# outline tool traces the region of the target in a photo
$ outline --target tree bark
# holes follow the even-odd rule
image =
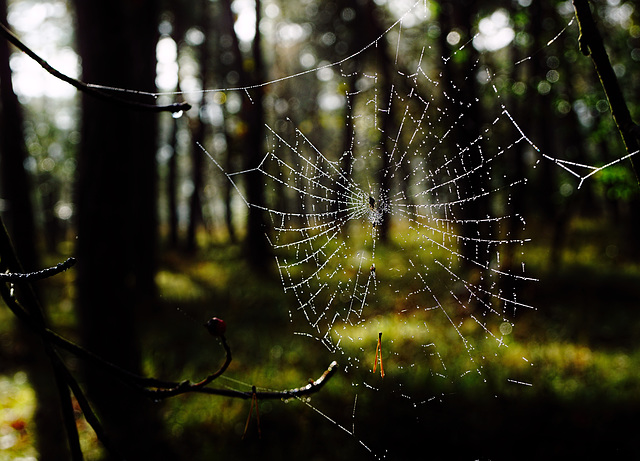
[[[23,166],[28,156],[23,136],[23,115],[21,106],[13,89],[11,72],[9,64],[10,52],[8,42],[3,39],[0,44],[0,100],[2,105],[0,116],[0,182],[2,186],[1,195],[3,202],[2,216],[6,221],[14,246],[22,265],[30,270],[34,270],[39,267],[34,216],[34,209],[31,198],[32,190],[30,178]],[[36,445],[41,460],[48,461],[68,458],[69,454],[67,447],[66,436],[62,423],[60,402],[56,390],[57,386],[42,343],[36,335],[18,325],[16,329],[18,341],[22,349],[29,352],[22,359],[37,398],[35,421],[37,430]],[[6,25],[7,9],[6,0],[0,0],[0,20]],[[3,264],[7,255],[2,255]]]
[[[80,318],[83,343],[88,349],[133,372],[141,373],[141,357],[137,323],[146,306],[153,301],[155,293],[154,277],[156,265],[156,122],[154,114],[132,111],[82,95],[82,137],[79,154],[76,193],[78,240],[77,245],[77,306]],[[154,0],[97,2],[76,1],[78,49],[81,56],[85,81],[121,88],[151,91],[155,88],[155,51],[157,40],[157,6]],[[104,374],[91,369],[85,369],[87,391],[109,435],[129,459],[158,459],[167,457],[166,447],[158,436],[158,420],[150,404]]]

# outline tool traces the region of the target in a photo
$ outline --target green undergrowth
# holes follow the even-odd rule
[[[296,312],[297,303],[283,288],[274,263],[258,270],[248,266],[237,246],[211,245],[197,257],[165,252],[156,280],[160,291],[157,306],[142,327],[145,373],[158,378],[199,381],[224,362],[224,350],[202,325],[213,316],[225,319],[233,360],[227,372],[210,386],[250,392],[251,386],[272,390],[298,388],[319,377],[334,359],[339,363],[339,370],[321,391],[305,399],[259,401],[260,425],[254,412],[245,431],[251,401],[191,393],[159,403],[166,426],[166,436],[186,459],[368,459],[368,449],[390,449],[386,459],[400,459],[418,445],[426,444],[432,459],[449,459],[454,445],[461,459],[486,455],[495,460],[528,446],[531,455],[548,450],[574,455],[596,443],[618,443],[634,427],[633,416],[640,408],[640,312],[640,271],[637,265],[624,261],[622,244],[601,238],[588,248],[566,245],[559,265],[549,266],[549,248],[544,240],[527,246],[528,273],[541,280],[524,285],[521,295],[536,309],[522,309],[500,343],[485,341],[475,322],[462,321],[460,329],[474,341],[474,364],[452,325],[428,311],[415,309],[393,290],[379,289],[376,308],[361,325],[338,325],[333,334],[345,337],[340,354],[332,354],[319,342],[297,333],[304,331]],[[33,396],[18,363],[12,364],[9,353],[0,377],[0,460],[33,455]],[[376,247],[379,278],[403,293],[416,288],[399,276],[408,264],[402,254],[413,243],[405,236],[404,241]],[[57,328],[74,337],[72,270],[58,280],[49,282],[51,315]],[[384,378],[372,373],[377,337],[370,331],[383,331]],[[10,316],[2,309],[0,333],[6,353],[13,345]],[[596,230],[578,223],[575,230],[590,242]],[[417,263],[428,265],[430,256],[411,247]],[[424,346],[436,342],[439,357]],[[84,440],[96,440],[87,436],[91,429],[83,425]],[[365,381],[375,392],[360,388]],[[482,373],[464,373],[471,368]],[[531,436],[542,429],[543,436]]]
[[[570,250],[564,255],[568,263],[550,270],[546,263],[544,245],[531,247],[529,265],[540,281],[525,289],[525,295],[536,310],[522,310],[502,344],[479,339],[474,344],[476,356],[481,358],[481,373],[465,374],[471,360],[455,330],[444,321],[426,317],[425,311],[411,312],[404,301],[383,290],[377,294],[389,308],[372,314],[365,325],[337,327],[334,332],[349,338],[336,358],[318,343],[294,334],[299,326],[289,320],[292,300],[282,289],[275,267],[256,273],[239,258],[239,251],[211,249],[207,255],[194,261],[170,260],[157,277],[172,325],[183,323],[187,331],[197,331],[192,316],[202,321],[213,315],[227,320],[229,341],[235,358],[227,374],[213,385],[248,391],[252,385],[273,390],[304,386],[310,378],[318,377],[334,357],[340,364],[340,371],[325,388],[306,402],[261,402],[262,429],[276,441],[283,430],[302,437],[320,453],[326,448],[317,437],[310,441],[304,437],[321,434],[341,446],[346,458],[367,453],[358,442],[369,440],[368,430],[376,432],[370,421],[389,413],[386,425],[407,422],[407,435],[426,427],[437,434],[440,427],[431,427],[431,421],[412,426],[407,420],[416,417],[415,408],[435,406],[443,424],[471,424],[476,418],[452,410],[464,403],[485,415],[486,422],[495,427],[516,411],[532,411],[522,426],[532,428],[546,417],[533,409],[546,408],[561,425],[582,417],[601,438],[606,437],[596,430],[624,432],[627,408],[640,408],[640,355],[636,333],[640,329],[640,316],[636,312],[640,271],[632,264],[617,265],[581,264]],[[188,438],[208,428],[216,435],[210,453],[233,453],[247,449],[247,442],[242,440],[250,402],[205,396],[185,396],[166,404],[167,420],[175,433]],[[202,376],[224,358],[220,355],[203,353],[204,349],[216,345],[204,330],[199,333],[182,333],[199,342],[183,365],[183,376]],[[405,269],[397,246],[377,247],[377,260],[386,261],[394,269],[379,276],[391,278]],[[386,375],[383,379],[371,373],[377,337],[370,337],[371,324],[384,332],[383,357]],[[433,371],[442,367],[437,359],[424,353],[424,345],[431,341],[438,343],[438,352],[447,362],[446,376],[460,379],[444,379]],[[354,384],[363,380],[376,386],[378,394],[359,393]],[[398,391],[397,384],[413,398],[406,409]],[[345,434],[358,421],[362,439]],[[157,349],[175,348],[176,337]],[[473,337],[477,324],[470,323],[465,333]],[[278,453],[267,450],[262,440],[257,445],[277,459]],[[357,357],[361,366],[357,369],[346,366]],[[358,394],[358,412],[353,416],[354,394]],[[256,426],[253,418],[248,430],[256,437]],[[422,326],[427,319],[430,323],[429,337]],[[408,290],[413,287],[397,285],[404,282],[399,278],[395,287]],[[150,372],[157,368],[153,360],[149,362]],[[157,340],[167,336],[155,333]],[[189,315],[174,312],[179,308]],[[511,410],[503,409],[511,401]],[[481,431],[488,429],[478,422]]]

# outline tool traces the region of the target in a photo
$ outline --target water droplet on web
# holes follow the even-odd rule
[[[179,111],[174,112],[171,114],[174,119],[178,119],[181,118],[184,112],[184,111],[181,110]]]

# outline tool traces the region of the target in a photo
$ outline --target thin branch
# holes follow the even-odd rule
[[[77,400],[87,421],[91,426],[107,451],[113,454],[118,454],[118,452],[108,439],[97,417],[91,408],[87,399],[78,383],[52,346],[56,345],[68,350],[77,352],[77,357],[83,354],[92,355],[88,351],[61,337],[33,320],[28,312],[12,295],[6,284],[0,284],[0,294],[7,305],[14,314],[34,331],[41,336],[48,356],[52,364],[57,382],[66,384],[66,386],[58,385],[58,391],[62,406],[64,423],[68,433],[72,459],[77,460],[82,460],[82,452],[78,450],[80,446],[72,408],[67,389],[70,388]],[[103,367],[109,370],[120,369],[114,365],[109,368],[109,363],[95,356],[95,363],[105,363]]]
[[[67,437],[72,461],[83,461],[83,455],[77,425],[76,426],[75,414],[69,390],[68,370],[65,365],[50,345],[45,344],[45,348],[52,365],[57,385],[58,395],[61,405],[63,423],[67,432]],[[75,378],[70,379],[75,382]]]
[[[192,106],[186,102],[163,105],[148,104],[132,101],[118,97],[100,90],[93,86],[68,76],[55,69],[23,43],[19,39],[14,33],[3,24],[0,23],[0,34],[6,38],[11,43],[26,54],[50,74],[59,79],[71,85],[77,89],[96,98],[101,100],[126,106],[133,109],[156,112],[168,112],[175,113],[189,110]]]
[[[59,263],[55,266],[38,271],[29,273],[0,273],[0,282],[19,282],[39,280],[50,277],[71,268],[76,262],[75,258],[70,257],[66,261]]]
[[[83,458],[67,381],[65,375],[66,367],[57,354],[52,344],[43,339],[43,348],[52,366],[57,390],[61,405],[62,421],[66,429],[71,458],[74,461],[82,461]],[[8,284],[3,282],[0,286],[0,295],[17,317],[29,319],[26,323],[35,331],[45,329],[45,319],[41,305],[31,286],[27,283],[22,286],[21,294],[26,298],[28,305],[24,308],[15,301],[13,290]],[[0,270],[22,272],[22,267],[18,259],[7,230],[0,216]]]
[[[261,391],[254,393],[258,399],[281,399],[298,398],[318,392],[338,370],[338,363],[334,360],[317,380],[310,380],[309,384],[302,387],[287,390],[277,391]],[[194,390],[200,393],[204,393],[238,398],[249,399],[254,395],[253,391],[243,392],[226,389],[204,388]]]
[[[337,371],[337,363],[333,361],[319,378],[302,387],[288,390],[255,392],[255,385],[251,392],[246,392],[206,387],[213,381],[222,375],[228,368],[232,359],[231,350],[224,335],[226,327],[223,321],[213,318],[205,326],[214,337],[219,337],[226,354],[225,362],[218,369],[199,382],[193,383],[187,380],[181,382],[167,381],[140,376],[115,365],[48,329],[38,301],[31,289],[30,282],[57,274],[73,266],[75,259],[71,258],[53,267],[30,273],[23,273],[7,232],[0,217],[0,269],[12,269],[20,272],[0,274],[0,296],[15,316],[42,338],[44,347],[53,367],[63,412],[63,421],[67,430],[72,459],[76,461],[82,460],[82,454],[69,391],[73,392],[88,422],[105,448],[112,454],[118,455],[117,451],[106,436],[104,430],[79,384],[55,349],[56,346],[66,350],[77,357],[88,361],[94,366],[104,370],[117,379],[156,401],[162,399],[189,392],[197,392],[234,398],[283,399],[302,397],[319,391]],[[16,298],[10,283],[24,282],[25,293],[29,304],[23,306]]]
[[[225,350],[226,356],[225,361],[219,369],[197,383],[186,380],[180,382],[163,380],[141,376],[124,369],[110,362],[61,336],[39,323],[34,321],[31,316],[10,293],[4,284],[0,292],[5,302],[15,315],[44,339],[46,343],[63,348],[77,357],[89,361],[92,365],[104,370],[121,381],[154,400],[163,399],[190,392],[194,392],[238,398],[247,399],[252,397],[252,392],[244,392],[227,389],[210,388],[206,386],[219,377],[226,371],[232,360],[232,353],[224,335],[220,335],[222,345]],[[258,399],[282,399],[305,396],[319,391],[333,375],[337,370],[337,364],[334,360],[319,378],[302,387],[279,391],[264,391],[256,393]]]
[[[601,36],[592,15],[588,0],[573,0],[574,7],[580,30],[579,43],[581,51],[585,56],[590,56],[592,60],[610,106],[613,118],[617,126],[630,159],[637,179],[640,184],[640,167],[634,155],[640,150],[640,145],[638,133],[640,131],[637,125],[633,122],[607,53]]]
[[[107,450],[110,453],[116,455],[121,459],[126,459],[119,452],[119,450],[115,447],[107,436],[97,416],[91,407],[89,402],[79,384],[65,365],[61,358],[58,356],[57,358],[60,364],[60,372],[63,376],[72,392],[73,392],[85,418],[94,431],[98,439]]]
[[[255,392],[256,398],[261,399],[287,399],[305,396],[318,392],[336,372],[338,368],[338,363],[334,360],[317,380],[310,380],[309,384],[298,388],[278,391],[261,391]],[[246,392],[229,389],[212,388],[199,386],[198,384],[191,384],[188,382],[183,382],[175,389],[150,391],[150,395],[152,395],[156,398],[164,398],[188,392],[194,392],[228,397],[233,398],[250,399],[254,396],[254,391],[246,391]]]

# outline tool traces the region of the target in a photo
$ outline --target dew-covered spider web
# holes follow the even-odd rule
[[[296,333],[336,360],[354,392],[351,419],[340,419],[307,401],[310,407],[380,458],[391,450],[373,434],[358,431],[358,423],[375,414],[375,399],[398,399],[412,409],[416,424],[429,418],[430,405],[470,383],[498,380],[525,387],[535,384],[527,380],[526,368],[535,365],[524,355],[516,356],[523,376],[486,373],[486,364],[508,347],[520,313],[535,310],[521,294],[523,287],[536,281],[527,271],[525,253],[530,237],[518,206],[527,190],[527,177],[539,162],[551,161],[575,177],[578,185],[603,168],[566,160],[540,150],[513,114],[497,83],[491,52],[480,52],[466,73],[461,72],[460,60],[466,59],[474,42],[461,43],[455,52],[442,56],[437,43],[427,32],[429,14],[423,2],[418,2],[374,41],[348,58],[262,84],[278,100],[279,85],[304,85],[309,75],[323,81],[318,110],[341,111],[344,124],[331,130],[321,116],[301,121],[281,110],[277,119],[267,124],[267,151],[256,166],[229,172],[214,155],[209,156],[249,208],[262,210],[268,224],[266,233],[274,253],[283,288],[291,300],[290,319]],[[259,177],[266,191],[265,204],[252,203],[247,197],[246,180]],[[248,100],[254,87],[242,88]],[[521,65],[528,57],[510,65]]]
[[[531,386],[525,370],[533,365],[524,353],[515,357],[523,374],[507,375],[486,370],[492,358],[507,350],[520,313],[535,310],[522,295],[524,287],[536,282],[526,268],[527,220],[520,212],[530,173],[541,162],[553,162],[576,178],[577,186],[605,166],[592,166],[543,152],[524,128],[526,120],[517,120],[503,91],[505,71],[495,67],[506,59],[486,50],[473,54],[473,39],[444,54],[437,40],[428,33],[431,14],[425,2],[418,1],[375,39],[346,58],[249,87],[206,90],[212,92],[236,92],[252,104],[251,92],[258,88],[267,91],[275,117],[266,124],[266,151],[256,165],[230,172],[215,153],[207,153],[248,209],[261,210],[267,223],[266,234],[273,251],[282,286],[291,301],[289,319],[297,335],[307,339],[310,346],[336,360],[354,392],[349,417],[331,415],[311,402],[306,404],[355,439],[375,456],[382,457],[394,450],[367,430],[369,417],[384,418],[375,412],[376,399],[396,399],[410,409],[412,418],[402,424],[419,424],[429,419],[432,405],[470,384],[499,380],[523,387]],[[293,86],[306,87],[309,78],[320,80],[321,90],[309,94],[317,100],[317,107],[303,117],[278,98]],[[264,203],[253,203],[247,193],[247,180],[260,180],[265,192]],[[511,68],[526,63],[530,56],[510,64]]]

